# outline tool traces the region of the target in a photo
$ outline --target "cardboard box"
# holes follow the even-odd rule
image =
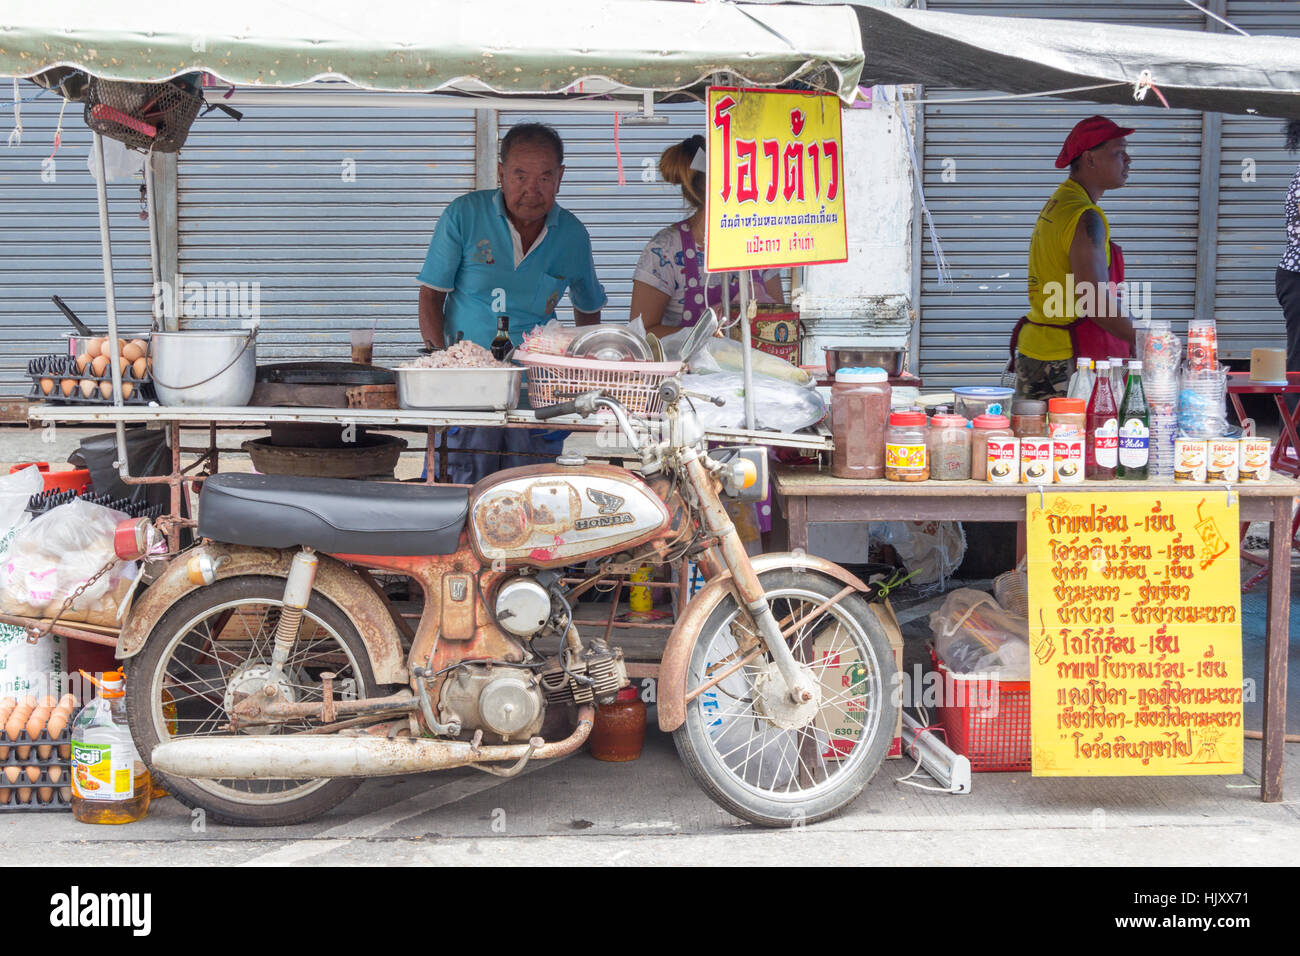
[[[855,724],[860,724],[849,707],[830,707],[830,722],[831,741],[823,757],[834,760],[847,749],[843,742],[856,740],[861,730],[854,734]],[[828,663],[822,673],[822,692],[828,697],[840,693],[853,683],[855,666],[859,663],[857,658],[837,655],[837,659]],[[903,643],[900,626],[889,602],[886,598],[883,602],[873,602],[869,604],[886,633],[893,653],[896,672],[902,674]],[[818,637],[813,646],[815,658],[820,662],[839,640],[833,629],[830,634]],[[902,725],[900,708],[895,721],[888,757],[902,757]],[[897,694],[898,687],[892,683],[882,688],[888,699]]]

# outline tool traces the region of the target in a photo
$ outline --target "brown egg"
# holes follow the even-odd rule
[[[49,778],[52,782],[57,784],[60,780],[63,774],[63,768],[58,765],[53,765],[48,768],[48,772]]]
[[[38,802],[42,804],[48,804],[52,802],[54,789],[53,787],[44,786],[37,789]]]
[[[101,355],[107,357],[111,357],[113,353],[113,339],[105,339],[101,349]],[[117,352],[120,355],[127,342],[123,339],[119,338],[117,341]]]
[[[60,798],[63,803],[70,803],[71,799],[71,788],[66,786],[59,788],[59,794]]]
[[[20,787],[17,791],[17,799],[20,804],[26,804],[30,802],[33,790],[31,787]]]
[[[4,805],[10,802],[10,788],[0,788],[0,805]]]
[[[37,739],[47,723],[51,714],[51,706],[41,702],[32,712],[25,726],[28,737],[33,740]]]
[[[25,768],[26,775],[29,782],[36,783],[40,780],[41,774],[41,768],[37,765],[30,765]]]
[[[106,400],[111,400],[113,395],[113,386],[111,380],[106,380],[98,384],[101,396]]]
[[[66,378],[60,381],[60,389],[63,396],[68,397],[72,396],[77,387],[77,379]]]
[[[29,697],[17,703],[4,727],[6,736],[12,741],[18,740],[24,729],[27,722],[35,708],[36,701]]]
[[[70,714],[76,706],[76,697],[70,693],[65,693],[59,700],[55,709],[57,711],[63,711]]]
[[[134,391],[135,386],[130,382],[122,382],[122,394],[124,400],[130,399]]]
[[[123,358],[128,362],[133,362],[144,356],[144,349],[138,344],[138,340],[133,340],[125,345],[121,353]]]
[[[140,357],[133,362],[132,367],[132,374],[137,380],[145,378],[148,367],[146,357]]]
[[[78,373],[84,373],[87,365],[91,362],[91,356],[85,352],[76,356],[75,361],[75,366]]]
[[[103,355],[94,358],[91,363],[91,368],[94,375],[101,376],[105,374],[108,368],[109,358]]]
[[[137,338],[130,341],[128,345],[138,348],[142,356],[147,354],[149,350],[149,344],[145,339]]]
[[[91,358],[100,355],[106,339],[102,337],[90,338],[86,343],[86,354]]]
[[[11,784],[17,783],[21,774],[21,768],[17,766],[5,766],[3,769],[3,774],[6,781]]]
[[[49,378],[41,378],[39,385],[42,394],[49,395],[54,391],[55,385],[54,380]]]
[[[98,385],[95,380],[87,378],[82,380],[80,384],[80,389],[81,393],[84,398],[91,398],[94,394]]]

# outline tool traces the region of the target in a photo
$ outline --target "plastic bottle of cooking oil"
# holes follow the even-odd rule
[[[72,812],[76,820],[87,823],[117,824],[133,822],[146,816],[152,792],[150,774],[137,752],[126,720],[123,675],[120,670],[102,674],[101,693],[78,713],[72,727]]]

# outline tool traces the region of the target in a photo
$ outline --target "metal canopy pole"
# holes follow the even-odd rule
[[[153,286],[153,297],[151,311],[151,326],[156,331],[160,326],[167,329],[166,314],[171,296],[164,294],[161,287],[162,280],[160,254],[160,244],[158,234],[157,204],[155,197],[155,185],[156,179],[154,167],[155,154],[151,150],[147,156],[144,167],[151,269]]]
[[[738,273],[739,279],[741,339],[743,348],[742,365],[743,376],[745,428],[751,431],[756,429],[753,390],[751,348],[751,332],[748,314],[750,299],[750,286],[752,271],[744,270]]]
[[[112,265],[111,238],[106,186],[106,170],[102,137],[100,133],[93,132],[93,144],[98,166],[96,181],[101,247],[101,256],[104,281],[108,336],[111,345],[110,368],[113,390],[114,405],[119,407],[123,404],[115,293]],[[129,477],[124,424],[120,419],[115,425],[118,458],[114,463],[123,479]]]

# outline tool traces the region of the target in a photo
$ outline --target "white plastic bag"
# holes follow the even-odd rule
[[[870,531],[872,537],[893,547],[906,569],[914,574],[910,580],[915,584],[941,584],[956,571],[965,555],[966,541],[960,522],[938,521],[898,521],[873,524]]]
[[[929,620],[937,656],[953,672],[963,674],[977,674],[1001,680],[1029,680],[1028,623],[1006,611],[987,593],[962,587],[948,594],[939,610],[931,614]]]
[[[818,392],[787,382],[754,373],[753,380],[755,423],[758,429],[789,433],[813,425],[826,416],[826,406]],[[682,375],[682,384],[686,391],[724,398],[725,404],[721,406],[699,401],[693,403],[696,413],[705,428],[745,428],[743,375],[732,372],[718,372],[706,375]]]
[[[113,536],[117,523],[126,517],[123,513],[78,499],[46,512],[18,532],[0,566],[0,608],[9,613],[32,618],[51,618],[60,614],[63,619],[109,625],[117,623],[117,611],[130,589],[136,573],[135,563],[118,563],[87,586],[87,582],[115,558]],[[86,589],[64,610],[66,599],[84,585]]]
[[[36,467],[28,467],[11,474],[0,476],[0,558],[3,557],[16,533],[31,520],[30,514],[25,510],[30,498],[43,490],[44,478]]]

